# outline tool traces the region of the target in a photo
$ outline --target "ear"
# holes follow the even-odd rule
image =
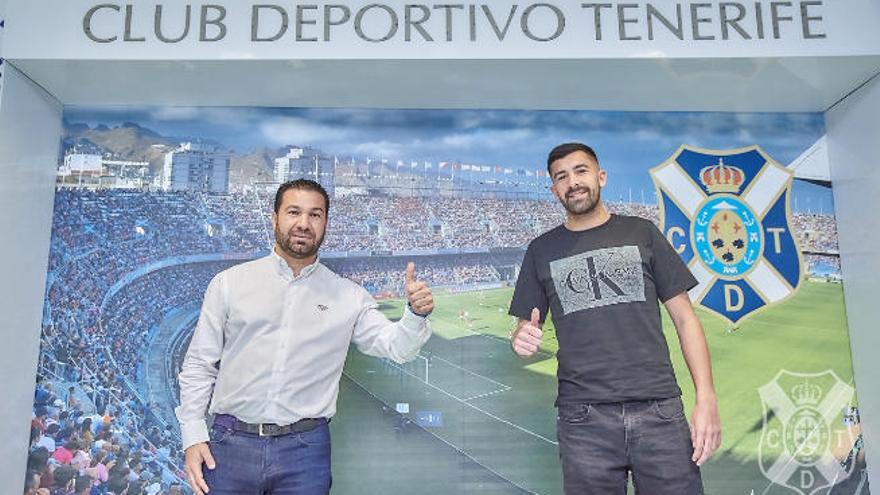
[[[598,175],[598,180],[600,187],[605,187],[607,180],[607,173],[605,169],[600,169]]]
[[[277,212],[273,212],[271,217],[272,223],[273,231],[277,229],[277,226],[278,216]]]

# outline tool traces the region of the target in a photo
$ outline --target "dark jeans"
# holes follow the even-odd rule
[[[703,491],[699,468],[691,459],[693,451],[689,428],[680,398],[616,403],[590,403],[560,404],[557,425],[565,493],[571,495],[626,495],[628,472],[632,473],[636,493],[644,495],[702,495]]]
[[[329,493],[331,482],[331,470],[330,466],[331,452],[329,426],[325,423],[309,431],[274,437],[265,437],[237,431],[215,424],[210,431],[210,448],[217,467],[212,471],[203,466],[203,473],[211,495],[261,495],[265,494],[282,495],[325,495]]]

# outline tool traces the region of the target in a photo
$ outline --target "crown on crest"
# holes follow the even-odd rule
[[[822,394],[822,389],[817,385],[808,383],[805,379],[803,383],[795,385],[791,388],[791,397],[797,406],[803,406],[807,405],[814,406],[819,404]]]
[[[703,168],[700,172],[700,180],[706,187],[710,193],[738,193],[744,179],[744,172],[740,168],[723,164],[723,158],[719,158],[718,164]]]

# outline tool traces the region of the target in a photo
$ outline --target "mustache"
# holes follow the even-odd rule
[[[300,229],[296,230],[292,229],[288,231],[288,237],[295,237],[293,236],[314,238],[315,234],[309,230],[302,230]]]
[[[578,187],[568,191],[566,194],[566,198],[570,198],[575,194],[583,192],[590,193],[590,192],[589,188],[583,187]]]

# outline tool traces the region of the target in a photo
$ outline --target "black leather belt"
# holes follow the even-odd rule
[[[240,420],[234,416],[225,414],[217,414],[214,419],[214,423],[236,431],[262,436],[280,436],[295,433],[301,433],[309,431],[328,422],[327,418],[305,418],[291,424],[284,425],[280,425],[272,423],[262,423],[258,424],[248,423]]]

